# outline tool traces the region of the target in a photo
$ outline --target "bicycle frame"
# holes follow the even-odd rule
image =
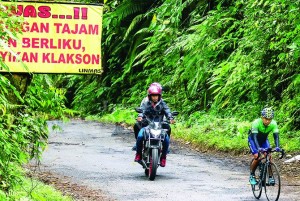
[[[259,157],[258,161],[259,159],[258,170],[259,174],[257,178],[257,184],[253,185],[251,185],[254,197],[258,200],[260,198],[262,191],[263,186],[265,191],[266,196],[269,201],[277,201],[279,198],[281,186],[280,177],[278,169],[275,163],[271,161],[271,153],[277,151],[270,148],[265,152],[263,153],[263,157]],[[284,154],[284,150],[282,150],[281,153],[280,159],[282,158]],[[275,193],[271,192],[275,189]]]
[[[262,176],[263,182],[266,178],[267,168],[270,168],[270,163],[274,163],[273,164],[275,163],[271,162],[271,153],[273,152],[277,152],[276,150],[272,150],[272,148],[270,148],[265,152],[265,156],[259,159],[259,167],[262,166],[263,166],[262,170],[259,170],[263,172]],[[282,159],[284,154],[284,150],[280,151],[281,154],[280,159]]]

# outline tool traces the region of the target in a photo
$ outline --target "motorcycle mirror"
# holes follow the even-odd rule
[[[162,86],[162,91],[164,92],[168,92],[170,89],[170,87],[166,86]]]
[[[143,112],[141,108],[139,107],[138,107],[134,109],[136,110],[135,111],[139,113],[142,113]]]
[[[172,111],[172,116],[176,116],[180,113],[176,111],[175,111],[173,113]]]

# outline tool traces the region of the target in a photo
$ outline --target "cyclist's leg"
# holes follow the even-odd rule
[[[253,139],[249,136],[248,139],[248,143],[251,153],[253,156],[254,160],[252,162],[250,166],[250,172],[254,174],[255,171],[257,167],[259,162],[258,157],[259,159],[258,150]]]
[[[250,165],[250,172],[249,181],[251,185],[256,185],[257,183],[255,176],[255,172],[257,167],[259,163],[258,157],[259,159],[258,151],[255,144],[253,139],[252,139],[250,135],[249,134],[248,140],[248,144],[251,152],[253,156],[253,159]]]

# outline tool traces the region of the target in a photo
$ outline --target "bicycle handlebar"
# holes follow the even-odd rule
[[[276,151],[275,149],[269,148],[268,149],[262,152],[263,153],[267,153],[280,152],[281,154],[282,155],[278,158],[281,159],[284,157],[285,153],[284,149],[279,150],[281,151]]]

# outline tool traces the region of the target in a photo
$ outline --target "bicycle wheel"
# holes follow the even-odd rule
[[[261,173],[260,175],[260,168],[261,170],[260,165],[262,164],[259,164],[259,165],[255,171],[255,175],[257,183],[254,185],[251,184],[251,188],[254,196],[257,200],[258,199],[261,197],[262,191],[262,181],[260,177]],[[249,164],[251,164],[254,159],[252,159],[251,163]]]
[[[277,167],[274,163],[270,162],[268,167],[266,171],[266,179],[265,192],[266,196],[269,201],[276,201],[278,200],[280,195],[281,185],[280,175]]]

